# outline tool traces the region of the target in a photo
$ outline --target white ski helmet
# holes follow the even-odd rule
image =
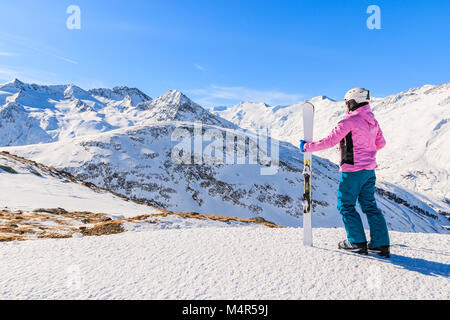
[[[346,103],[352,100],[357,104],[368,102],[370,99],[370,91],[364,88],[353,88],[347,92],[344,99]]]

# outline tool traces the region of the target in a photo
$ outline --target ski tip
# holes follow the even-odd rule
[[[311,102],[307,101],[306,100],[303,104],[304,107],[312,107],[314,110],[315,107]]]

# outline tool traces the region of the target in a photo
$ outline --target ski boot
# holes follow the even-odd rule
[[[340,249],[346,250],[347,251],[364,255],[367,255],[368,253],[367,246],[367,242],[359,243],[351,243],[347,240],[342,240],[344,241],[339,242],[338,247]]]
[[[369,242],[368,248],[369,252],[374,253],[382,257],[389,258],[390,258],[390,247],[388,246],[384,246],[376,247],[372,246]]]

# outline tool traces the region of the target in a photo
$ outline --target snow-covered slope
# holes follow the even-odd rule
[[[387,147],[380,151],[377,156],[379,165],[378,174],[379,180],[417,192],[432,200],[437,210],[450,212],[450,152],[448,147],[450,139],[450,83],[435,86],[428,85],[418,88],[411,89],[385,98],[372,98],[371,105],[387,140]],[[261,127],[269,127],[272,136],[278,139],[290,142],[296,146],[303,133],[301,104],[279,107],[272,107],[262,103],[256,103],[246,102],[224,110],[212,110],[213,113],[229,120],[239,126],[250,130],[254,130]],[[311,99],[316,108],[314,135],[317,140],[327,136],[331,130],[345,114],[345,105],[343,101],[336,101],[323,96]],[[316,153],[318,156],[325,157],[338,164],[339,153],[336,148]]]
[[[36,128],[52,136],[54,143],[5,148],[13,153],[67,171],[80,178],[121,194],[151,202],[156,206],[175,211],[189,211],[247,218],[259,216],[284,226],[301,226],[302,156],[295,147],[287,143],[280,143],[279,161],[275,161],[279,166],[274,175],[261,175],[262,170],[269,169],[261,163],[266,153],[253,134],[239,129],[237,125],[210,113],[178,91],[172,90],[153,100],[147,100],[134,106],[129,101],[149,98],[143,94],[137,94],[134,89],[129,89],[128,99],[120,100],[124,95],[125,88],[85,90],[75,86],[45,86],[29,85],[16,80],[0,87],[0,92],[7,103],[22,103],[26,119],[39,119],[41,127]],[[442,226],[447,226],[450,222],[424,202],[422,196],[404,190],[399,186],[387,185],[377,191],[381,209],[385,214],[390,228],[394,230],[422,232],[447,232]],[[315,206],[314,227],[335,227],[343,225],[336,209],[337,167],[327,160],[315,158],[314,194]],[[240,148],[246,154],[245,164],[225,164],[212,161],[217,150],[222,149],[228,134],[236,136],[237,141],[245,139],[245,146],[235,146],[236,151]],[[174,161],[173,153],[180,137],[180,130],[191,139],[187,144],[192,146],[195,163],[181,164]],[[250,164],[252,155],[260,157],[257,164]],[[262,103],[261,108],[269,110],[274,109]],[[200,133],[200,142],[194,137],[194,133]],[[4,145],[21,145],[18,141]],[[23,132],[16,132],[17,136],[21,136]],[[279,110],[289,110],[278,106]]]
[[[53,137],[40,127],[40,121],[35,118],[27,116],[27,113],[22,105],[13,101],[0,106],[0,133],[2,145],[22,145],[51,142]]]
[[[68,211],[87,211],[95,213],[104,213],[112,215],[119,215],[129,217],[144,214],[159,212],[158,209],[128,201],[109,192],[102,190],[89,188],[81,181],[76,181],[70,176],[64,173],[48,167],[19,158],[9,154],[0,152],[0,209],[31,211],[40,208],[63,208]]]
[[[336,243],[346,237],[343,229],[314,229],[315,248],[302,246],[302,230],[297,228],[274,229],[247,227],[231,228],[201,228],[136,232],[129,232],[116,235],[68,239],[0,243],[0,299],[345,299],[450,299],[450,257],[448,235],[391,232],[393,246],[391,260],[380,259],[373,256],[360,256],[336,250]]]
[[[227,165],[214,163],[190,164],[177,164],[173,159],[172,152],[178,143],[172,138],[175,130],[183,129],[190,133],[194,132],[196,123],[186,122],[164,122],[157,124],[120,129],[93,136],[81,137],[56,143],[5,148],[10,152],[67,171],[81,179],[134,198],[147,200],[159,207],[174,211],[193,211],[203,213],[250,218],[258,216],[284,226],[300,226],[302,213],[301,194],[303,179],[301,171],[303,161],[302,156],[295,147],[287,143],[280,143],[280,158],[278,171],[272,175],[261,175],[261,168],[267,168],[259,164],[235,164]],[[442,226],[448,225],[448,221],[414,196],[397,187],[395,195],[403,195],[397,199],[381,190],[377,196],[381,208],[384,212],[390,228],[394,230],[418,232],[447,232]],[[313,226],[318,227],[337,227],[342,225],[341,219],[336,210],[336,190],[338,182],[338,171],[336,166],[329,161],[316,158],[315,163],[314,204],[314,213]],[[203,130],[215,130],[225,137],[227,132],[244,135],[235,131],[215,126],[204,125]],[[194,153],[190,158],[199,158],[201,154]],[[254,142],[255,154],[260,150]],[[209,142],[202,142],[206,147]]]
[[[217,214],[247,218],[259,216],[279,224],[295,226],[299,224],[301,202],[299,192],[302,181],[300,170],[301,157],[295,150],[286,148],[284,152],[290,153],[292,157],[287,164],[280,164],[279,172],[272,176],[261,176],[260,171],[262,166],[257,164],[253,165],[187,164],[178,164],[172,160],[172,152],[179,141],[173,141],[172,136],[175,130],[184,129],[192,134],[195,124],[191,122],[165,122],[158,124],[120,129],[94,136],[76,138],[69,142],[65,141],[47,144],[8,148],[11,153],[18,154],[69,172],[81,179],[89,181],[119,193],[140,199],[152,201],[156,206],[175,211],[194,211],[202,213]],[[331,193],[334,183],[330,181],[323,185],[322,193]],[[215,129],[222,134],[226,134],[226,129],[214,126],[203,125],[203,130]],[[323,198],[322,200],[330,215],[335,210]],[[328,219],[318,219],[333,225],[339,221],[336,216],[333,223]],[[329,171],[323,165],[318,171]],[[192,157],[198,158],[199,154],[194,153]],[[326,177],[324,182],[331,178]]]

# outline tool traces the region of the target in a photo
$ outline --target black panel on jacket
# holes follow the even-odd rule
[[[352,132],[350,131],[346,136],[345,138],[340,141],[341,155],[341,165],[346,164],[354,165],[354,158],[353,147]]]

